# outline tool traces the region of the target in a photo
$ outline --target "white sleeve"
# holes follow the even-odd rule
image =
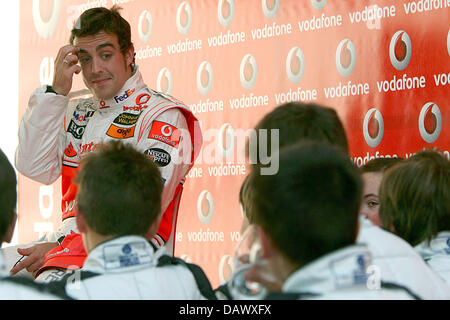
[[[42,87],[35,90],[30,98],[28,107],[20,123],[19,130],[19,144],[16,151],[15,162],[17,170],[27,177],[44,184],[50,184],[57,180],[61,173],[62,163],[63,145],[65,137],[64,126],[64,118],[69,99],[65,96],[45,92],[46,87]]]
[[[153,157],[155,162],[161,167],[159,167],[164,184],[162,197],[161,212],[165,211],[172,200],[177,186],[185,180],[185,176],[190,166],[192,150],[192,145],[187,123],[186,119],[180,110],[176,109],[171,109],[162,113],[154,120],[149,132],[146,133],[146,137],[142,139],[138,144],[138,149]],[[151,138],[152,133],[158,130],[158,123],[168,124],[167,131],[179,132],[180,137],[174,138],[170,136],[167,137],[167,143],[160,140]],[[171,138],[177,141],[176,146],[171,145]],[[161,131],[157,136],[165,138]]]

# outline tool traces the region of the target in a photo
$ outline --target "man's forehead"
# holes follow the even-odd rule
[[[87,51],[98,50],[106,46],[112,47],[118,49],[120,48],[118,42],[117,36],[115,34],[111,34],[103,32],[99,32],[98,34],[80,37],[75,37],[73,44],[81,49],[79,50]]]

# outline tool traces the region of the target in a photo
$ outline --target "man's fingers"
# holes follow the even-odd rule
[[[18,248],[17,251],[20,255],[27,256],[31,254],[33,251],[31,246],[30,248],[26,248],[22,249],[23,248]]]
[[[31,273],[35,272],[36,271],[44,264],[44,260],[42,259],[38,259],[38,260],[26,268],[26,270],[30,272]]]
[[[10,271],[11,274],[13,275],[17,273],[22,270],[22,269],[27,268],[34,263],[36,259],[31,257],[28,257],[22,260],[13,267]]]
[[[59,58],[63,59],[68,55],[70,54],[75,55],[79,50],[79,48],[75,46],[71,45],[66,45],[61,48],[58,53],[57,59]]]

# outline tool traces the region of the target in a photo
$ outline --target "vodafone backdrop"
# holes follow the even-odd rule
[[[60,47],[67,44],[73,23],[82,11],[92,7],[119,4],[123,7],[122,14],[131,24],[137,62],[148,86],[174,96],[189,105],[200,121],[204,137],[202,151],[186,182],[180,208],[176,232],[176,255],[203,266],[214,286],[227,280],[231,274],[233,250],[239,240],[242,215],[238,200],[239,188],[249,169],[244,153],[244,145],[249,131],[264,115],[283,103],[300,100],[314,102],[335,108],[343,121],[349,138],[352,159],[359,166],[376,157],[407,157],[425,147],[437,147],[449,157],[450,141],[449,127],[450,37],[450,0],[385,1],[381,0],[240,0],[191,0],[187,1],[127,0],[69,1],[28,0],[20,2],[20,65],[19,118],[25,111],[29,96],[35,88],[52,82],[54,60]],[[46,187],[19,174],[19,244],[37,240],[43,233],[57,229],[61,221],[61,200],[60,181]],[[73,90],[82,90],[84,86],[80,76],[76,76]]]

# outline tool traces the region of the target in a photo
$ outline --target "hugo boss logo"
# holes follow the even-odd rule
[[[171,163],[171,158],[170,154],[166,151],[162,149],[158,148],[152,148],[145,151],[144,154],[148,156],[153,162],[157,164],[161,167],[164,167]]]
[[[83,126],[77,124],[72,120],[71,120],[68,126],[67,132],[71,133],[76,139],[81,139],[84,133],[86,127],[85,125]]]

